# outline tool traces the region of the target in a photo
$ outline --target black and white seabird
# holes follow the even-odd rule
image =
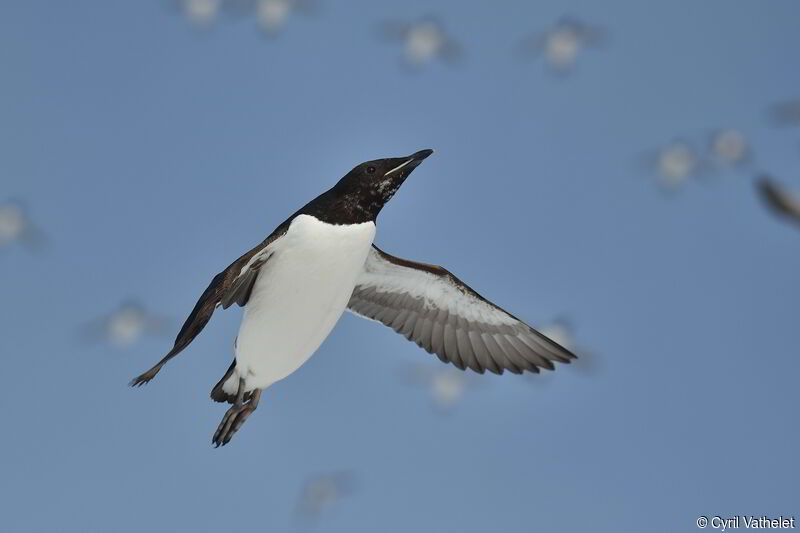
[[[180,353],[204,329],[216,307],[244,306],[244,314],[234,347],[235,357],[226,373],[210,392],[212,400],[234,404],[225,414],[211,441],[217,446],[227,444],[257,406],[263,389],[295,372],[317,350],[346,309],[355,314],[385,324],[445,362],[482,373],[487,369],[495,373],[552,370],[554,361],[568,363],[575,355],[494,304],[488,301],[442,267],[401,259],[382,251],[374,245],[377,215],[415,168],[434,151],[424,149],[410,156],[369,161],[352,168],[338,183],[294,213],[259,244],[214,277],[182,327],[171,350],[160,362],[130,383],[135,387],[150,381],[167,361]]]

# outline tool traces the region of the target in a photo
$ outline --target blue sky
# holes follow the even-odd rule
[[[798,285],[800,233],[767,213],[754,194],[753,176],[763,170],[800,190],[800,129],[771,127],[765,116],[767,105],[799,96],[797,2],[475,2],[321,2],[315,16],[294,15],[279,37],[264,39],[249,20],[226,16],[203,32],[159,1],[27,1],[0,3],[0,199],[23,198],[50,243],[40,254],[15,246],[0,253],[0,353],[4,355],[0,495],[8,531],[290,530],[298,491],[314,473],[347,469],[358,477],[358,490],[322,517],[318,531],[691,531],[697,515],[790,515],[798,511]],[[576,325],[577,340],[603,363],[592,375],[563,367],[547,377],[486,376],[448,416],[431,409],[426,393],[398,378],[411,362],[442,363],[386,328],[346,315],[309,364],[265,392],[260,407],[229,447],[213,449],[209,440],[225,408],[208,400],[208,391],[228,367],[241,310],[220,311],[199,338],[143,390],[124,386],[168,351],[170,339],[146,339],[124,350],[79,342],[77,329],[130,297],[181,322],[213,275],[362,160],[407,154],[423,148],[436,148],[381,214],[376,242],[389,253],[446,266],[480,292],[534,325],[567,314]],[[682,136],[702,143],[710,130],[734,126],[747,136],[755,155],[747,168],[712,172],[666,195],[643,163],[643,154]],[[435,63],[414,74],[399,68],[400,47],[376,40],[375,25],[390,18],[412,19],[436,14],[466,53],[457,67]],[[607,43],[584,53],[569,76],[553,76],[539,61],[521,62],[513,53],[521,38],[552,26],[565,13],[607,29]]]

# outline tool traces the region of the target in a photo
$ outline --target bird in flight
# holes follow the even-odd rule
[[[167,318],[150,313],[140,301],[128,300],[121,303],[116,309],[102,317],[86,324],[80,330],[81,337],[88,341],[106,341],[115,347],[122,348],[130,346],[146,335],[162,337],[166,333],[171,321]]]
[[[757,185],[759,193],[763,200],[772,211],[790,221],[800,224],[800,195],[795,194],[780,185],[769,176],[763,175],[758,178]]]
[[[0,203],[0,250],[5,247],[17,242],[32,250],[41,249],[47,242],[47,238],[45,234],[32,220],[24,204],[17,201],[10,200],[5,202]]]
[[[404,49],[402,61],[404,66],[411,69],[419,69],[439,58],[448,63],[453,64],[462,57],[463,51],[458,42],[451,38],[445,30],[443,24],[437,18],[429,16],[412,22],[392,21],[384,21],[379,28],[379,37],[388,42],[394,41],[403,43]]]
[[[213,445],[226,445],[258,406],[262,390],[293,373],[316,352],[345,310],[388,326],[445,362],[481,373],[487,370],[494,373],[552,370],[554,361],[568,363],[575,355],[483,297],[444,268],[394,257],[373,245],[378,214],[416,167],[434,151],[422,150],[406,157],[381,159],[360,163],[333,186],[290,216],[257,246],[245,253],[212,279],[177,335],[173,348],[151,369],[132,380],[131,387],[149,383],[168,361],[183,351],[203,329],[219,305],[224,309],[236,304],[245,308],[234,347],[234,361],[210,393],[214,401],[231,403],[212,438]]]
[[[543,56],[547,64],[555,73],[566,74],[573,69],[580,53],[585,49],[603,44],[607,39],[606,31],[602,28],[584,23],[572,17],[563,17],[553,28],[545,32],[539,32],[525,39],[522,44],[521,51],[528,56]]]

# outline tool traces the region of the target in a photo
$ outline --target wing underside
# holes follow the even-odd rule
[[[554,369],[553,362],[569,363],[575,356],[569,351],[499,307],[484,298],[442,267],[413,262],[392,256],[373,246],[347,308],[353,313],[382,323],[404,336],[444,362],[449,362],[461,369],[469,368],[482,374],[485,370],[500,374],[507,370],[517,374],[524,371],[539,372],[539,368]]]

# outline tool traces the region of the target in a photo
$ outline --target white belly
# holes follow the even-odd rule
[[[324,223],[309,215],[300,215],[293,220],[286,234],[274,243],[274,251],[260,272],[245,309],[236,344],[236,371],[225,387],[235,394],[239,377],[244,377],[247,391],[265,387],[288,376],[308,360],[328,335],[344,311],[363,267],[375,235],[375,225],[371,222],[354,225],[333,225]]]

